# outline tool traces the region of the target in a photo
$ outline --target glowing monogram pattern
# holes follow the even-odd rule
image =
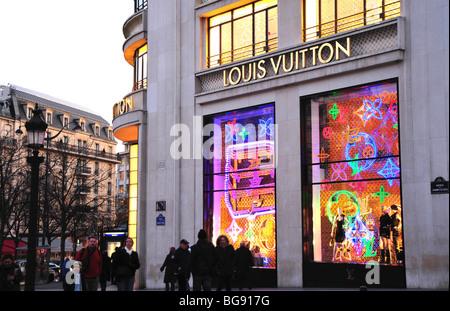
[[[396,82],[386,82],[361,87],[311,98],[311,116],[315,121],[309,123],[310,145],[304,145],[305,150],[310,150],[310,170],[312,210],[320,210],[320,218],[317,212],[307,221],[311,222],[313,235],[308,238],[312,240],[314,247],[321,248],[314,251],[314,260],[330,262],[334,261],[356,263],[364,263],[379,259],[380,253],[379,220],[382,213],[382,206],[396,205],[401,215],[400,171],[401,173],[398,145],[399,132],[397,90]],[[394,247],[391,241],[389,252],[393,253],[391,264],[401,264],[398,254],[403,249],[402,233],[398,232],[400,236]],[[340,214],[345,220],[343,225],[345,233],[344,240],[335,240],[331,233],[335,232],[337,225],[336,220]],[[331,237],[330,241],[322,240],[327,236]],[[395,211],[389,210],[391,216]]]

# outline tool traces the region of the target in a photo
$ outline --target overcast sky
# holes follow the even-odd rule
[[[107,122],[112,123],[112,106],[131,91],[133,82],[133,68],[124,60],[122,48],[125,39],[122,32],[123,23],[134,13],[134,0],[0,0],[0,84],[10,83],[59,98],[86,107],[102,116]]]

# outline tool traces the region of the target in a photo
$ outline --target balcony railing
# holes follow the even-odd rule
[[[57,150],[61,152],[65,152],[70,153],[76,155],[91,157],[98,157],[107,159],[115,161],[118,161],[117,156],[116,154],[111,153],[104,151],[106,150],[101,151],[84,147],[80,147],[75,145],[67,144],[61,141],[59,142],[49,142],[49,149],[53,149]]]
[[[400,1],[393,1],[375,8],[364,10],[351,15],[339,18],[337,15],[338,13],[335,9],[335,18],[333,20],[318,24],[314,26],[303,29],[303,42],[306,42],[342,32],[372,24],[396,17],[400,16]]]
[[[77,167],[76,170],[76,174],[79,175],[91,175],[92,171],[93,170],[89,167]]]
[[[263,54],[276,50],[277,50],[278,46],[278,38],[273,38],[266,41],[259,42],[255,44],[247,46],[230,51],[224,52],[220,54],[215,55],[211,55],[208,59],[207,67],[210,68],[244,59]]]

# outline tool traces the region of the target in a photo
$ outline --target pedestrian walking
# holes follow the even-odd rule
[[[198,240],[196,244],[191,247],[191,252],[189,268],[192,274],[193,278],[193,291],[201,291],[202,289],[205,291],[210,291],[211,289],[212,275],[215,263],[215,250],[214,246],[211,242],[207,241],[207,233],[202,228],[198,233]]]
[[[251,252],[248,248],[246,242],[242,241],[239,248],[235,251],[236,265],[236,277],[240,291],[245,287],[251,289],[249,277],[252,265],[253,265],[253,257]]]
[[[176,249],[175,247],[171,247],[169,251],[169,253],[166,257],[164,262],[160,269],[162,273],[165,269],[164,279],[165,287],[166,291],[174,291],[175,289],[175,285],[177,281],[177,279],[174,273],[175,271],[175,259],[174,254]]]
[[[179,291],[187,291],[187,286],[190,275],[189,270],[189,266],[188,268],[190,257],[189,246],[189,242],[183,238],[180,242],[179,248],[175,251],[174,255],[175,267],[175,275],[177,276]]]
[[[220,235],[216,241],[217,267],[218,278],[219,276],[217,291],[221,291],[225,287],[225,291],[231,291],[231,284],[234,270],[235,260],[235,252],[233,246],[229,244],[229,241],[226,235]]]
[[[75,260],[81,262],[81,271],[82,291],[97,291],[99,282],[99,278],[102,270],[102,256],[100,252],[97,247],[97,238],[93,237],[89,237],[88,242],[88,246],[78,251],[75,257]]]
[[[133,250],[133,246],[134,242],[131,237],[127,237],[124,248],[118,251],[116,259],[114,263],[113,269],[115,273],[116,283],[119,291],[133,291],[135,280],[135,276],[136,270],[140,268],[140,264],[139,257],[137,252]]]
[[[2,259],[0,267],[0,291],[20,291],[20,283],[24,278],[20,268],[14,261],[14,257],[10,254],[5,254]]]
[[[110,281],[111,277],[111,259],[108,255],[108,253],[105,249],[102,253],[102,269],[100,277],[100,283],[101,291],[106,291],[107,280],[108,281]]]
[[[117,256],[118,252],[120,249],[120,247],[115,247],[115,251],[112,253],[111,258],[111,283],[114,285],[116,285],[115,273],[115,269],[114,269],[116,261],[117,261]]]

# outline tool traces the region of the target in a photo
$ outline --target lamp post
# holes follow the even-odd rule
[[[44,158],[39,156],[39,149],[43,147],[45,132],[48,126],[41,117],[42,112],[36,103],[33,113],[33,117],[25,123],[28,137],[27,146],[33,149],[33,155],[27,157],[27,162],[31,167],[31,184],[30,199],[29,222],[28,234],[26,275],[25,282],[25,291],[35,291],[36,267],[36,250],[38,230],[38,200],[39,178],[39,164],[43,162]]]

